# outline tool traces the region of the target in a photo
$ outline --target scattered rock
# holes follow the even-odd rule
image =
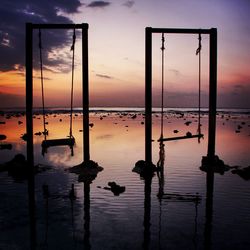
[[[140,160],[136,162],[134,168],[133,167],[132,171],[137,173],[140,174],[141,177],[144,178],[148,177],[152,177],[157,170],[157,168],[152,162],[149,166],[144,160]]]
[[[69,169],[70,172],[79,175],[78,180],[79,182],[83,182],[92,183],[92,182],[96,177],[98,173],[99,172],[103,170],[103,167],[99,166],[98,163],[95,162],[91,160],[84,162]]]
[[[25,156],[21,154],[16,154],[12,160],[3,164],[0,164],[0,172],[4,171],[8,171],[8,174],[13,177],[16,181],[21,181],[27,179],[29,175],[32,170],[28,164],[28,163],[25,158]],[[52,167],[42,165],[38,164],[40,165],[35,165],[33,168],[33,173],[36,174],[47,170],[51,168]]]
[[[2,134],[0,134],[0,140],[4,140],[8,137],[6,135]]]
[[[25,141],[27,141],[27,133],[23,134],[20,138]]]
[[[188,126],[193,122],[189,121],[186,121],[184,124],[187,126]]]
[[[238,130],[242,129],[242,127],[243,126],[239,125],[237,127]]]
[[[240,169],[237,169],[239,168],[232,170],[233,175],[234,174],[237,174],[242,178],[245,180],[250,180],[250,166]]]
[[[225,164],[223,160],[219,159],[219,158],[216,154],[213,159],[212,159],[207,156],[203,156],[202,159],[202,167],[201,165],[200,170],[205,171],[205,172],[212,171],[216,173],[220,173],[222,175],[231,168],[230,166]]]
[[[0,144],[0,150],[6,150],[4,149],[11,150],[12,148],[12,144]]]
[[[115,196],[119,196],[121,193],[125,192],[125,188],[126,190],[125,186],[121,186],[119,185],[115,182],[108,182],[108,186],[110,187],[104,187],[105,190],[111,190]]]
[[[178,133],[180,131],[177,130],[173,130],[173,133]]]

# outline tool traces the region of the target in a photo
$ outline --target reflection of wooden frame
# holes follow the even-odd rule
[[[36,29],[82,29],[82,94],[83,116],[83,146],[83,155],[84,161],[88,161],[90,159],[89,146],[89,89],[88,66],[88,24],[84,23],[80,24],[38,24],[26,23],[26,119],[27,141],[27,159],[30,166],[34,166],[33,131],[33,122],[32,118],[33,104],[33,44],[33,30]]]
[[[209,119],[208,142],[208,148],[207,157],[213,158],[215,154],[215,144],[216,122],[216,110],[217,88],[217,28],[205,29],[186,29],[164,28],[155,28],[147,27],[145,30],[145,159],[146,163],[151,164],[152,160],[152,33],[165,33],[188,34],[206,34],[210,35],[210,54],[209,77]]]

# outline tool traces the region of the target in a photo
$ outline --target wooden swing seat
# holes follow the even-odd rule
[[[69,138],[65,138],[57,139],[43,140],[42,145],[43,148],[47,148],[55,146],[73,146],[75,143],[75,138],[73,137]]]
[[[205,135],[201,134],[197,134],[193,135],[189,135],[174,137],[166,138],[162,138],[158,139],[158,142],[169,141],[179,140],[184,139],[197,138],[201,138]]]

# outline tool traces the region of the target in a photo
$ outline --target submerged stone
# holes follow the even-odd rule
[[[6,135],[2,134],[0,134],[0,140],[4,140],[8,137]]]
[[[144,178],[146,177],[150,177],[150,176],[152,177],[157,170],[157,168],[153,163],[149,164],[145,163],[147,162],[143,160],[140,160],[136,162],[134,168],[133,167],[132,171],[137,173],[141,175],[140,176]]]
[[[23,154],[16,154],[13,159],[5,163],[1,164],[0,165],[0,172],[4,171],[8,171],[8,174],[14,178],[15,180],[20,181],[27,179],[30,174],[36,174],[47,170],[51,168],[48,166],[41,165],[39,164],[31,167],[28,163]]]
[[[4,149],[8,150],[11,150],[12,148],[12,144],[0,144],[0,150],[6,150]]]
[[[225,164],[223,160],[219,159],[220,158],[216,155],[212,158],[211,158],[207,156],[203,156],[202,159],[202,167],[201,165],[200,170],[207,172],[212,171],[216,173],[220,173],[222,175],[227,171],[231,169],[231,167],[230,166]]]
[[[111,190],[115,196],[119,196],[121,193],[125,192],[126,189],[125,186],[121,186],[119,185],[115,182],[108,182],[108,186],[111,188],[105,187],[104,188],[104,189],[109,190]]]
[[[234,174],[237,174],[242,178],[245,180],[250,180],[250,166],[240,169],[236,169],[232,170],[233,175]]]
[[[98,173],[103,170],[103,167],[99,166],[98,163],[91,160],[84,162],[69,169],[69,172],[79,175],[78,180],[79,182],[83,182],[92,183],[92,181],[96,178]]]

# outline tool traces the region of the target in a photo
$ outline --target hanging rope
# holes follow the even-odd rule
[[[164,60],[165,40],[164,33],[162,33],[162,40],[161,38],[162,44],[161,48],[162,54],[162,70],[161,68],[162,72],[161,87],[161,135],[160,137],[162,140],[163,136],[163,126],[164,110]]]
[[[46,128],[46,119],[45,112],[44,95],[44,83],[43,72],[43,68],[42,51],[42,38],[41,31],[39,28],[39,47],[40,63],[40,76],[41,82],[42,98],[42,103],[43,119],[43,124],[44,132],[43,132],[45,140],[46,140],[46,136],[48,135],[48,130]]]
[[[163,139],[163,129],[164,107],[164,56],[165,44],[165,40],[164,33],[162,33],[162,40],[161,38],[162,44],[161,48],[162,54],[162,69],[161,90],[161,132],[160,139]],[[159,179],[159,183],[162,183],[162,180],[164,180],[163,176],[163,172],[165,157],[165,153],[164,144],[161,140],[159,148],[160,149],[159,154],[159,160],[157,163],[157,167],[161,173],[160,175],[158,171],[157,174]]]
[[[199,42],[198,47],[196,51],[196,55],[199,55],[199,63],[198,67],[199,74],[198,78],[199,77],[198,83],[199,81],[198,98],[198,108],[199,106],[198,113],[198,127],[197,131],[200,136],[201,132],[201,51],[202,47],[201,42],[201,35],[199,32],[198,40]],[[200,137],[198,137],[198,141],[200,142]]]
[[[76,37],[75,28],[73,31],[73,40],[71,48],[72,53],[73,51],[72,62],[72,70],[71,87],[71,97],[70,114],[70,131],[69,135],[71,139],[73,135],[72,134],[73,117],[73,97],[74,81],[74,65],[75,49],[75,45]]]

